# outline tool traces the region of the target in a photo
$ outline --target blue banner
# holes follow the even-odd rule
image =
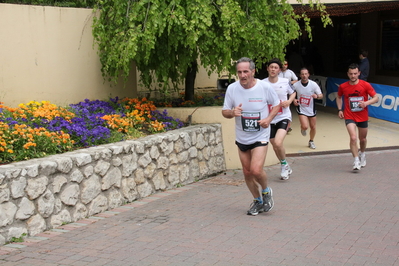
[[[370,83],[377,93],[379,97],[378,102],[370,106],[368,106],[369,114],[372,117],[397,123],[399,123],[399,87],[378,84]],[[336,102],[337,93],[339,85],[349,80],[347,79],[331,78],[329,76],[327,79],[327,85],[326,106],[337,107]]]
[[[334,107],[336,108],[337,107],[336,102],[337,94],[339,85],[349,80],[347,79],[343,79],[327,77],[327,89],[326,102],[326,106]]]

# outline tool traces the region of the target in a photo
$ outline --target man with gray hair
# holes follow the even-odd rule
[[[254,199],[249,210],[247,212],[248,215],[256,215],[262,212],[267,212],[272,209],[274,204],[272,196],[272,189],[267,186],[267,178],[264,166],[267,152],[270,133],[270,123],[280,108],[280,102],[275,91],[265,82],[255,78],[255,63],[249,58],[243,57],[237,61],[236,66],[237,75],[239,80],[229,85],[226,92],[222,113],[225,118],[235,119],[236,144],[238,147],[238,153],[242,166],[246,184]]]

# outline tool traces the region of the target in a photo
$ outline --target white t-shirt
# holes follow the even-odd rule
[[[263,141],[268,142],[270,135],[270,127],[264,128],[259,125],[258,120],[266,118],[269,114],[269,105],[274,106],[279,105],[280,102],[276,93],[268,84],[256,78],[256,84],[252,88],[246,89],[242,87],[239,81],[237,81],[229,85],[227,89],[224,101],[223,110],[229,110],[242,104],[242,117],[235,117],[236,133],[236,141],[242,144],[249,145],[259,141]]]
[[[279,77],[277,82],[275,83],[271,83],[267,78],[262,81],[264,81],[271,85],[277,94],[280,100],[280,102],[285,101],[288,99],[288,95],[290,95],[295,92],[292,88],[289,80],[285,78],[281,78]],[[289,107],[284,108],[282,106],[278,113],[275,117],[272,122],[272,124],[275,124],[285,119],[292,121],[292,117],[291,112]]]
[[[297,113],[302,115],[309,116],[315,116],[316,114],[314,99],[312,96],[314,94],[318,94],[316,95],[322,94],[321,90],[317,83],[311,80],[310,79],[307,85],[308,86],[303,86],[302,82],[301,81],[297,82],[293,85],[294,90],[298,93],[296,97],[299,101],[299,106],[296,107]]]
[[[277,75],[282,78],[286,78],[290,81],[297,81],[298,79],[298,78],[295,73],[291,70],[290,69],[286,69],[286,71],[282,71]]]

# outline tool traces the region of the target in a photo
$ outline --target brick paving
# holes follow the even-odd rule
[[[0,265],[152,265],[324,265],[399,265],[399,197],[398,166],[399,150],[381,150],[367,152],[367,166],[358,173],[351,172],[352,159],[350,153],[302,156],[288,158],[294,171],[290,181],[279,181],[279,165],[267,167],[269,184],[273,189],[275,206],[270,212],[252,216],[245,215],[252,199],[246,187],[240,170],[229,170],[214,177],[170,191],[163,192],[92,217],[27,238],[24,243],[14,243],[0,247]]]

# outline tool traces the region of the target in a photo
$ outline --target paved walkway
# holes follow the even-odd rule
[[[325,137],[331,131],[322,126],[318,138],[323,154],[315,155],[306,150],[305,154],[300,152],[307,147],[299,144],[298,148],[291,148],[289,161],[294,171],[289,181],[279,181],[279,165],[266,167],[270,185],[273,189],[275,205],[270,212],[252,216],[245,215],[252,199],[244,183],[241,170],[229,170],[214,177],[186,186],[157,194],[110,211],[27,238],[24,243],[14,243],[0,247],[0,265],[150,265],[352,265],[399,265],[399,181],[398,168],[399,149],[388,148],[398,145],[398,125],[378,120],[373,123],[370,145],[376,150],[367,152],[367,167],[358,172],[352,172],[352,158],[348,151],[340,150],[342,143],[332,143],[333,150]],[[287,143],[297,143],[299,137],[298,120],[294,120],[294,130],[287,138]],[[341,147],[346,148],[349,140],[343,124],[338,120],[340,130],[334,127],[346,144]],[[386,150],[378,150],[381,145]],[[319,119],[325,123],[328,119]],[[331,117],[325,112],[324,117]]]
[[[356,173],[351,171],[352,157],[348,154],[307,156],[288,158],[294,170],[291,180],[285,182],[278,180],[279,170],[278,165],[267,168],[269,183],[274,192],[275,206],[270,212],[252,216],[245,215],[251,200],[240,170],[231,170],[209,179],[173,190],[157,194],[111,211],[28,238],[25,243],[4,246],[0,250],[0,265],[9,265],[385,265],[399,265],[399,197],[398,166],[399,150],[369,151],[366,168]]]
[[[314,141],[317,147],[316,151],[308,148],[309,131],[307,136],[303,137],[300,132],[300,123],[296,111],[292,110],[293,121],[292,125],[293,131],[289,133],[285,140],[284,144],[287,154],[295,155],[309,154],[322,151],[331,153],[331,152],[335,153],[344,151],[347,152],[349,148],[349,137],[346,129],[344,120],[338,118],[337,109],[329,107],[318,107],[317,120],[317,133]],[[390,147],[394,147],[399,148],[399,140],[398,136],[399,130],[399,124],[386,121],[370,117],[369,119],[368,138],[367,149],[378,149]]]

